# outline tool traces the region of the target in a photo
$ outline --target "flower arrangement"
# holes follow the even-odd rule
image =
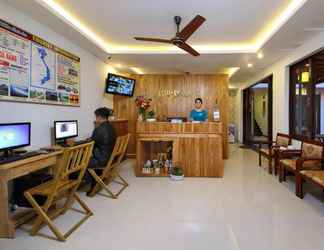
[[[135,100],[135,103],[138,109],[139,114],[142,120],[145,119],[145,115],[147,110],[151,107],[151,103],[152,99],[151,98],[147,98],[143,96],[137,96]]]

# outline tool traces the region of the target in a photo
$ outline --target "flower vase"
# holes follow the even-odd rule
[[[138,121],[145,121],[145,112],[139,112],[138,119]]]

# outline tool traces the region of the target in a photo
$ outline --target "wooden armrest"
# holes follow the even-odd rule
[[[272,141],[255,141],[253,142],[259,144],[259,150],[262,146],[263,145],[268,145],[270,148],[273,147],[273,143],[276,143]]]
[[[292,153],[301,154],[302,151],[298,149],[284,149],[286,150],[282,150],[282,152]]]
[[[301,157],[300,159],[303,161],[321,161],[324,159],[322,158],[307,158]]]
[[[271,144],[276,143],[275,141],[255,141],[255,143],[262,144],[269,144],[267,145]]]
[[[300,157],[301,153],[301,150],[295,150],[287,149],[285,150],[281,150],[277,153],[279,153],[279,158],[287,158],[296,157]]]

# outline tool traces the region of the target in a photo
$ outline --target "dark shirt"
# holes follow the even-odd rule
[[[104,122],[98,126],[93,132],[92,137],[93,142],[94,140],[93,157],[96,160],[100,166],[105,166],[109,160],[110,157],[112,153],[116,140],[116,132],[113,126],[108,122]]]

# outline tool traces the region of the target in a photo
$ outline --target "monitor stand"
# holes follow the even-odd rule
[[[64,139],[62,140],[56,141],[56,144],[62,147],[68,147],[68,144],[66,139]]]

